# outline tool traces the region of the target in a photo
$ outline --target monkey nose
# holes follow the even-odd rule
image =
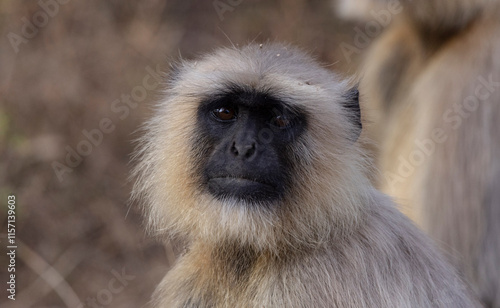
[[[233,142],[230,151],[235,157],[247,158],[251,158],[254,154],[256,149],[256,145],[255,142],[251,141],[252,142],[242,143]]]

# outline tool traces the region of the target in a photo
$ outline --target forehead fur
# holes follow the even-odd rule
[[[255,44],[246,46],[241,49],[225,48],[219,50],[196,61],[182,63],[178,73],[172,84],[172,90],[178,94],[194,97],[202,97],[226,92],[233,87],[264,93],[272,93],[292,104],[298,101],[302,107],[305,100],[312,109],[316,105],[314,100],[331,100],[334,104],[334,98],[340,99],[347,90],[348,82],[342,81],[333,73],[325,69],[316,63],[311,56],[293,47],[277,44],[266,44],[260,45]]]

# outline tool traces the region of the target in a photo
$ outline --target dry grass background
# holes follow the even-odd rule
[[[174,262],[172,247],[152,240],[144,233],[140,215],[134,206],[128,211],[127,201],[131,186],[127,181],[134,132],[147,117],[151,104],[158,96],[158,90],[149,91],[146,98],[122,120],[111,108],[113,101],[131,93],[147,74],[146,67],[168,69],[168,61],[179,57],[190,58],[223,45],[244,44],[255,39],[258,43],[273,40],[289,42],[309,50],[333,69],[348,73],[354,72],[353,65],[345,61],[339,48],[339,42],[352,39],[354,25],[342,24],[333,14],[328,1],[243,0],[220,19],[211,1],[195,1],[67,0],[34,37],[19,45],[19,53],[15,52],[7,37],[10,32],[20,35],[25,18],[31,20],[41,9],[37,1],[1,0],[0,5],[0,203],[0,239],[2,247],[0,258],[1,307],[79,307],[94,307],[90,300],[97,297],[95,307],[144,307],[155,286]],[[116,127],[79,165],[58,179],[51,165],[55,161],[64,163],[67,145],[74,148],[85,138],[81,131],[97,128],[102,118],[109,118]],[[7,281],[6,232],[7,195],[14,193],[17,198],[17,298],[15,302],[8,300],[5,286]],[[120,292],[110,293],[110,281],[114,280],[113,270],[134,276]]]

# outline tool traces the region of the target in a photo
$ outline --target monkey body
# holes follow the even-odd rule
[[[416,137],[420,140],[427,140],[441,129],[443,137],[440,141],[432,144],[436,147],[426,162],[427,167],[417,171],[415,176],[414,189],[420,194],[414,194],[417,207],[415,213],[422,226],[433,238],[442,243],[452,256],[451,261],[466,275],[487,307],[500,307],[500,223],[500,191],[497,187],[500,179],[500,91],[500,6],[497,5],[495,17],[478,21],[470,26],[459,39],[451,40],[446,48],[435,55],[415,85],[414,94],[411,99],[415,102],[424,102],[418,109],[418,118],[427,119],[418,125]],[[432,86],[441,82],[442,87]],[[446,89],[452,89],[453,93],[447,93]],[[434,109],[432,116],[427,111]]]
[[[317,64],[307,55],[291,47],[277,44],[248,45],[240,49],[221,49],[194,62],[182,62],[173,72],[163,101],[159,102],[155,115],[146,125],[146,133],[138,148],[136,173],[137,180],[132,196],[144,200],[144,211],[151,231],[160,235],[177,235],[186,239],[188,248],[158,287],[153,297],[154,307],[477,307],[476,303],[459,277],[442,258],[427,238],[397,211],[390,200],[372,187],[368,178],[369,162],[360,144],[361,120],[357,89]]]
[[[384,197],[379,195],[377,202],[382,203],[369,206],[364,217],[360,217],[360,226],[345,238],[331,238],[317,247],[304,250],[286,246],[280,254],[268,251],[257,251],[250,246],[241,247],[238,243],[214,244],[201,241],[193,243],[191,248],[168,274],[155,292],[155,306],[162,307],[357,307],[480,307],[468,297],[467,289],[457,277],[450,274],[449,265],[444,263],[420,232]]]
[[[372,112],[372,137],[381,143],[377,159],[382,175],[378,183],[383,191],[392,196],[402,205],[401,209],[441,245],[451,261],[466,277],[487,307],[500,307],[500,205],[500,192],[492,187],[497,186],[500,178],[500,126],[497,119],[500,115],[500,1],[401,1],[405,9],[373,44],[367,54],[364,67],[364,76],[360,88],[368,99],[366,104]],[[373,4],[380,8],[389,2],[373,0]],[[359,8],[366,7],[366,1],[360,1]]]

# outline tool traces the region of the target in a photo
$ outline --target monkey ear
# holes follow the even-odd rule
[[[353,142],[357,140],[362,130],[361,113],[359,101],[359,96],[358,85],[356,85],[350,89],[343,95],[344,101],[344,106],[348,112],[349,119],[353,122],[355,129],[351,138]]]

